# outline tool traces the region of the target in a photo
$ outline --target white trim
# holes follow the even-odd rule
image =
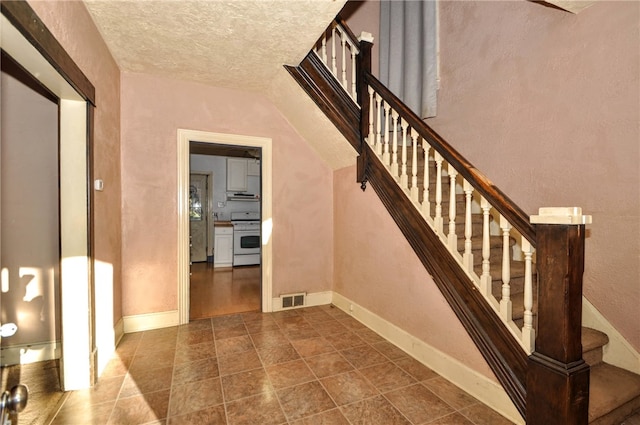
[[[499,384],[463,364],[457,360],[438,350],[393,324],[336,292],[333,292],[333,304],[345,312],[349,314],[420,362],[436,372],[441,376],[515,423],[524,425],[524,421],[504,390]]]
[[[582,303],[583,326],[598,330],[606,334],[609,339],[609,343],[603,347],[603,361],[613,365],[627,370],[640,375],[640,355],[628,342],[594,306],[583,296]]]
[[[3,347],[0,351],[0,364],[4,366],[5,365],[26,364],[49,360],[58,359],[61,357],[61,347],[59,341],[53,341],[49,342],[46,342],[30,344],[24,344],[6,347]]]
[[[120,342],[125,334],[124,329],[124,322],[123,318],[120,318],[114,327],[114,343],[116,348]]]
[[[272,312],[272,230],[273,226],[272,207],[272,139],[260,137],[216,133],[193,130],[177,129],[177,162],[178,174],[177,183],[178,243],[178,324],[186,324],[189,320],[189,213],[188,209],[189,177],[189,142],[194,141],[210,143],[258,147],[262,149],[261,159],[262,187],[262,200],[261,209],[262,231],[261,267],[262,273],[262,312]]]
[[[131,333],[175,326],[179,325],[179,314],[177,310],[163,312],[143,314],[128,316],[124,316],[122,319],[124,333]]]
[[[325,292],[307,293],[305,297],[305,305],[292,308],[287,308],[287,310],[310,307],[315,306],[326,305],[331,304],[333,296],[333,291],[323,291]],[[282,301],[280,297],[273,297],[272,300],[272,311],[274,312],[283,310],[282,305]]]
[[[91,335],[90,318],[92,314],[89,272],[88,244],[87,153],[87,105],[80,95],[13,25],[2,15],[0,19],[0,42],[2,49],[12,56],[24,69],[33,75],[54,94],[60,98],[59,108],[60,120],[59,138],[60,142],[60,215],[61,229],[60,233],[61,253],[61,303],[62,349],[61,364],[62,386],[65,391],[87,388],[92,385],[91,370]]]

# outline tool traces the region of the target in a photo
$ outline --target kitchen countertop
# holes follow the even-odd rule
[[[232,221],[215,221],[214,223],[214,227],[231,227],[233,226],[231,222]]]

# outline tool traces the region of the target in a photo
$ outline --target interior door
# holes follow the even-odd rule
[[[203,262],[207,261],[207,240],[208,218],[208,197],[207,174],[197,174],[191,173],[190,178],[189,203],[190,207],[190,229],[191,245],[190,252],[191,262]]]

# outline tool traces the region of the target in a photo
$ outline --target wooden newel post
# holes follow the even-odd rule
[[[367,178],[366,176],[367,158],[366,142],[365,139],[368,135],[369,129],[369,115],[370,101],[366,79],[366,75],[371,74],[371,51],[373,43],[373,36],[369,33],[363,32],[358,39],[360,44],[360,50],[357,57],[356,66],[356,76],[357,100],[361,107],[360,126],[360,148],[357,163],[357,181],[362,183],[362,187],[364,191]]]
[[[530,357],[527,377],[526,418],[527,425],[542,424],[584,425],[588,424],[589,367],[582,358],[581,330],[582,318],[582,282],[584,267],[585,225],[591,223],[591,216],[583,216],[580,208],[540,208],[539,215],[531,217],[531,222],[536,225],[538,281],[538,327],[535,350]]]

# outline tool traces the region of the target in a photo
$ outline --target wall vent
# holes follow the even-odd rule
[[[301,307],[305,305],[305,301],[306,293],[302,292],[304,293],[300,293],[281,295],[281,301],[283,309],[288,309],[292,308]]]

